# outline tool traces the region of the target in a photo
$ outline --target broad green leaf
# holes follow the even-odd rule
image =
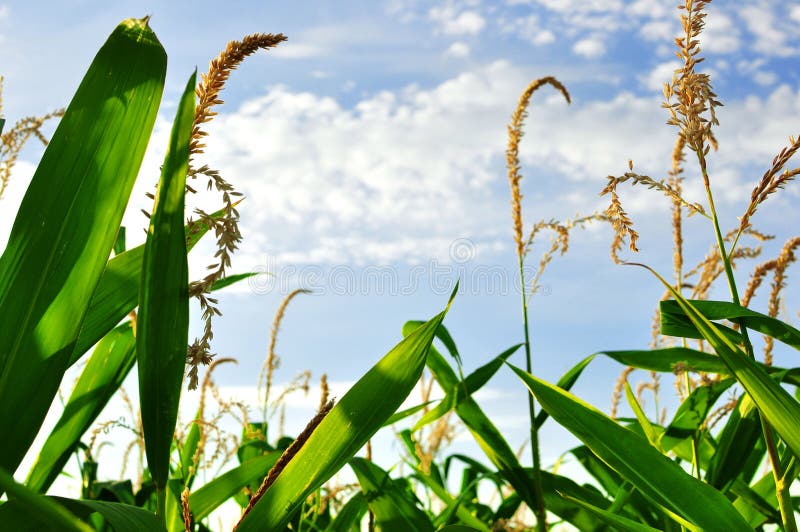
[[[663,453],[663,450],[659,443],[659,436],[645,414],[631,389],[629,384],[626,379],[625,384],[625,391],[627,400],[633,411],[646,438],[654,448]]]
[[[457,405],[462,400],[476,392],[492,378],[508,358],[517,351],[522,344],[518,344],[503,352],[488,363],[480,367],[474,371],[447,393],[446,397],[442,399],[436,407],[432,409],[422,416],[412,429],[412,432],[416,432],[426,425],[435,421],[445,415]]]
[[[383,426],[389,426],[415,414],[421,411],[436,401],[427,401],[423,403],[395,413],[385,422]]]
[[[411,391],[421,375],[435,334],[452,302],[452,296],[447,308],[397,345],[360,379],[321,422],[263,497],[253,506],[252,511],[241,521],[237,531],[242,532],[257,530],[281,530],[311,492],[337,472],[367,441],[399,407]]]
[[[363,493],[359,492],[350,497],[344,505],[339,511],[333,521],[325,532],[361,532],[360,523],[368,508],[367,501]]]
[[[584,468],[600,485],[607,494],[615,496],[626,483],[620,475],[597,457],[587,446],[582,445],[569,451],[581,464]],[[641,495],[638,491],[634,491],[629,498],[627,507],[645,522],[654,525],[658,522],[662,513],[651,503]]]
[[[757,468],[760,464],[766,449],[763,439],[761,420],[757,408],[748,395],[742,395],[727,422],[717,438],[718,443],[717,450],[712,458],[706,473],[706,481],[725,493],[736,478],[742,477],[744,481],[749,481]]]
[[[57,391],[72,354],[86,311],[109,256],[154,124],[164,83],[166,55],[146,19],[127,19],[117,27],[99,51],[60,122],[36,170],[18,212],[0,266],[0,370],[0,467],[14,471],[32,442]],[[25,415],[18,415],[19,405],[25,405]]]
[[[738,347],[690,303],[677,292],[664,279],[658,278],[669,288],[675,300],[697,329],[714,349],[754,402],[759,410],[792,451],[796,457],[800,458],[800,433],[797,429],[796,422],[800,417],[800,404],[757,363]]]
[[[771,471],[764,475],[750,487],[750,490],[770,507],[774,509],[778,507],[774,476]],[[738,509],[749,523],[751,527],[755,528],[765,523],[767,515],[772,513],[763,513],[758,510],[760,505],[757,506],[752,504],[752,497],[745,498],[740,496],[734,501],[734,506]],[[800,472],[800,463],[794,459],[789,459],[790,453],[785,453],[781,460],[781,470],[784,471],[787,478],[797,478],[798,472]]]
[[[427,474],[420,468],[414,468],[417,478],[430,488],[436,496],[449,510],[453,510],[458,519],[480,531],[489,532],[489,528],[479,519],[470,513],[469,511],[461,502],[464,496],[469,494],[464,490],[461,491],[461,495],[457,499],[452,496],[445,487],[432,476]]]
[[[154,483],[160,492],[165,488],[169,470],[169,457],[177,416],[186,359],[189,320],[188,271],[184,230],[184,212],[185,184],[188,168],[189,151],[195,106],[195,84],[196,74],[192,74],[181,99],[173,126],[157,192],[143,257],[139,312],[137,320],[137,355],[142,426],[148,466]]]
[[[43,446],[27,478],[26,485],[35,491],[46,492],[75,450],[83,434],[90,428],[122,383],[132,368],[135,361],[135,340],[130,322],[126,322],[109,333],[98,344],[76,383],[61,416]]]
[[[349,463],[356,476],[370,508],[374,515],[376,527],[381,530],[402,530],[412,532],[433,531],[434,527],[426,513],[416,505],[416,498],[413,493],[399,485],[397,481],[390,478],[386,472],[372,462],[362,458],[352,458]]]
[[[703,424],[717,400],[736,380],[728,378],[708,385],[699,386],[688,395],[681,403],[672,420],[661,437],[660,443],[664,451],[668,451],[682,442],[693,437]]]
[[[741,306],[731,302],[702,300],[686,300],[695,308],[697,312],[710,321],[719,320],[741,321],[748,328],[769,336],[800,350],[800,331],[787,323]],[[693,338],[703,338],[702,333],[683,309],[680,303],[675,300],[665,300],[660,303],[662,322],[662,332],[669,335]],[[735,336],[725,334],[730,338],[742,338],[738,333],[734,332]]]
[[[142,508],[126,504],[91,500],[81,500],[53,497],[57,501],[72,511],[76,515],[88,517],[91,513],[96,512],[106,519],[115,532],[139,532],[144,531],[163,532],[165,529],[154,514]]]
[[[142,262],[145,245],[143,244],[118,255],[109,260],[93,295],[82,326],[75,349],[70,360],[70,365],[74,364],[98,341],[115,326],[138,305]],[[187,251],[191,250],[208,231],[210,227],[204,220],[198,220],[184,228],[187,240]],[[218,289],[241,279],[243,274],[220,280],[211,289]],[[224,208],[209,215],[213,218],[221,218],[225,212]],[[234,279],[226,282],[230,278]]]
[[[570,394],[517,368],[511,366],[544,408],[549,411],[553,418],[587,445],[593,452],[633,485],[643,494],[665,509],[674,518],[691,530],[749,530],[747,524],[724,496],[714,489],[689,475],[675,463],[632,432],[616,423],[601,412]]]
[[[475,440],[492,463],[530,507],[535,507],[536,503],[532,486],[514,452],[500,432],[472,398],[468,397],[457,406],[455,411],[472,435]],[[442,389],[452,389],[459,383],[459,378],[447,361],[435,347],[431,346],[427,359],[427,366]],[[420,326],[418,321],[407,321],[403,327],[403,335],[414,334]]]
[[[615,530],[630,532],[657,532],[657,529],[642,524],[622,516],[594,506],[576,498],[564,495],[564,498],[580,506],[590,512],[598,519],[614,527]]]
[[[223,503],[252,483],[263,479],[279,458],[281,453],[277,452],[252,458],[241,465],[217,477],[190,494],[189,501],[189,506],[196,521],[202,520]]]
[[[593,359],[595,355],[593,355],[586,358],[574,366],[562,376],[555,385],[565,390],[569,391],[576,382],[584,370]],[[550,415],[543,409],[536,415],[534,423],[537,430],[541,428]]]
[[[94,530],[62,506],[52,500],[16,482],[12,476],[0,467],[0,490],[8,495],[10,501],[0,504],[0,517],[3,527],[8,530],[31,530],[89,532]]]

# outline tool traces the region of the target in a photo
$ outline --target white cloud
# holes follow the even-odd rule
[[[464,34],[473,35],[479,34],[486,24],[485,20],[480,14],[475,11],[467,10],[459,12],[454,8],[450,6],[432,8],[429,12],[429,18],[438,23],[442,32],[449,35],[460,35]]]
[[[449,46],[445,53],[446,56],[448,56],[460,58],[469,56],[470,52],[470,48],[469,45],[463,42],[455,42]]]
[[[4,20],[8,18],[10,11],[9,7],[6,5],[0,5],[0,20]]]
[[[718,10],[710,10],[706,19],[706,27],[700,37],[701,43],[701,47],[704,51],[723,54],[735,52],[740,46],[740,33],[738,28],[734,23],[732,19]]]
[[[467,236],[485,250],[507,240],[508,206],[504,161],[507,120],[520,93],[535,74],[502,61],[463,73],[432,88],[411,87],[364,96],[350,108],[331,98],[277,87],[217,117],[209,126],[207,157],[201,159],[216,168],[247,197],[240,209],[246,245],[234,261],[237,272],[263,263],[267,254],[276,257],[280,266],[305,262],[331,264],[414,262],[436,257],[446,261],[452,240]],[[533,97],[520,152],[529,201],[537,203],[537,217],[560,217],[602,206],[596,194],[606,175],[624,172],[628,158],[633,158],[639,171],[661,177],[668,168],[675,130],[665,125],[666,116],[658,97],[638,97],[625,92],[608,99],[578,102],[569,107],[547,87]],[[721,149],[713,158],[715,171],[726,178],[724,201],[744,201],[749,194],[751,175],[743,170],[748,165],[765,166],[796,128],[795,118],[800,112],[800,92],[781,85],[766,99],[724,102],[717,131]],[[171,125],[161,118],[125,219],[132,244],[141,241],[145,219],[138,209],[150,207],[143,193],[152,189]],[[32,166],[22,163],[2,201],[0,235],[6,235]],[[541,179],[550,187],[549,202],[537,201],[533,190]],[[191,207],[205,200],[200,194],[187,200]],[[216,198],[204,207],[210,211],[219,204]]]
[[[653,68],[648,74],[640,78],[640,80],[645,87],[660,94],[662,91],[664,83],[668,83],[672,78],[673,73],[676,69],[681,67],[681,62],[674,60],[662,63]]]
[[[679,25],[669,20],[655,20],[646,23],[641,26],[639,33],[643,39],[650,41],[661,42],[669,40],[675,35]]]
[[[790,44],[797,32],[797,28],[795,24],[777,16],[773,10],[773,6],[770,2],[761,1],[755,3],[749,2],[739,10],[739,16],[744,22],[755,41],[754,46],[756,51],[768,56],[775,56],[784,57],[796,55],[799,51]]]
[[[549,44],[556,40],[555,35],[551,30],[542,27],[538,16],[534,15],[528,15],[530,16],[514,18],[511,22],[501,22],[501,30],[505,33],[511,33],[537,46]]]
[[[762,86],[766,86],[773,85],[778,81],[778,76],[774,72],[768,71],[759,71],[754,74],[753,78],[756,83]]]
[[[604,55],[606,51],[605,45],[601,39],[596,36],[584,38],[578,41],[573,45],[572,49],[575,54],[588,58],[595,58]]]
[[[284,43],[269,52],[272,57],[284,59],[302,59],[320,56],[324,54],[325,50],[322,46],[310,43],[294,42],[289,41],[289,42]]]
[[[800,22],[800,5],[795,5],[790,7],[789,14],[789,18],[797,22]]]

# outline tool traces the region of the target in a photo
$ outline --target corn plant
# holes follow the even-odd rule
[[[117,530],[175,529],[176,507],[180,527],[190,526],[189,507],[201,515],[235,494],[243,485],[231,490],[230,477],[242,478],[243,470],[213,480],[187,501],[173,491],[190,474],[186,460],[176,469],[171,463],[177,413],[187,360],[189,296],[221,286],[215,276],[193,288],[188,281],[187,252],[217,220],[233,212],[231,203],[185,228],[184,201],[191,154],[199,152],[199,124],[209,119],[208,107],[218,101],[196,103],[194,73],[189,79],[178,106],[144,245],[125,252],[120,224],[158,112],[166,70],[166,53],[144,18],[123,20],[100,49],[51,139],[25,195],[0,262],[0,426],[0,488],[9,499],[0,505],[0,522],[12,529],[87,530],[109,526]],[[344,465],[396,410],[419,378],[433,336],[445,315],[446,309],[388,353],[335,405],[329,404],[278,461],[255,458],[242,464],[248,481],[263,479],[260,489],[250,500],[238,530],[282,529],[309,495]],[[147,488],[125,503],[124,489],[115,491],[123,501],[95,500],[89,481],[82,500],[43,496],[94,420],[135,364],[137,368],[148,475]],[[23,485],[11,477],[33,442],[68,367],[93,351],[57,424]],[[92,463],[85,462],[83,474],[92,480]],[[227,73],[211,80],[218,91]],[[255,46],[238,50],[239,58],[259,48]],[[118,324],[137,307],[133,319]]]

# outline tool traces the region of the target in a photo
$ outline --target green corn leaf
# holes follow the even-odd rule
[[[118,255],[109,260],[93,295],[83,323],[77,343],[70,360],[70,366],[76,362],[97,342],[138,305],[142,263],[145,245],[143,244]],[[192,249],[210,229],[206,222],[199,220],[184,228],[187,240],[187,251]],[[220,286],[214,285],[212,291],[242,279],[242,273],[233,280]],[[225,212],[224,208],[212,213],[211,218],[221,218]],[[217,282],[223,283],[227,278]]]
[[[661,437],[660,444],[665,451],[669,451],[682,442],[693,437],[704,423],[715,403],[724,392],[731,387],[735,379],[728,378],[705,386],[699,386],[694,390],[682,401],[670,423]]]
[[[663,453],[663,450],[659,443],[659,435],[656,431],[644,412],[631,389],[629,384],[626,379],[625,384],[625,391],[627,400],[633,411],[646,438],[654,448]]]
[[[158,520],[154,514],[142,508],[126,504],[91,500],[81,500],[53,497],[58,502],[68,508],[76,515],[86,518],[93,512],[99,513],[111,526],[115,532],[139,532],[143,531],[164,532],[165,528]]]
[[[375,527],[381,530],[402,530],[412,532],[433,532],[434,527],[426,513],[416,503],[416,498],[411,491],[401,486],[399,481],[391,479],[387,473],[375,464],[363,458],[352,458],[349,463],[356,476],[370,508],[375,517]]]
[[[338,512],[332,523],[331,523],[326,532],[361,532],[360,523],[368,508],[366,497],[360,492],[349,498],[342,508]]]
[[[248,485],[264,478],[280,457],[281,452],[272,452],[268,454],[252,458],[241,465],[217,477],[190,494],[189,501],[189,506],[196,521],[202,520],[223,503],[227,500],[243,490]]]
[[[566,373],[562,376],[556,384],[560,388],[569,391],[576,382],[584,370],[593,359],[593,355],[586,358],[574,366]],[[543,409],[536,415],[534,423],[536,429],[539,430],[549,417],[549,414]]]
[[[737,346],[696,308],[654,271],[650,269],[671,292],[675,301],[697,329],[729,368],[729,372],[737,379],[769,423],[781,437],[796,457],[800,458],[800,433],[797,429],[796,420],[800,418],[800,404],[757,363]]]
[[[409,417],[423,410],[427,407],[434,403],[436,401],[427,401],[423,403],[395,413],[384,423],[383,427],[389,426],[400,421]]]
[[[0,519],[5,530],[25,531],[60,531],[91,532],[93,529],[58,503],[16,482],[8,472],[0,468],[0,490],[6,492],[10,501],[0,504]]]
[[[439,482],[431,475],[427,474],[420,468],[413,468],[416,473],[416,477],[432,490],[438,499],[444,503],[449,512],[454,512],[458,519],[483,532],[489,532],[490,529],[479,519],[473,515],[462,503],[462,499],[470,494],[463,489],[458,499],[454,498],[443,485]]]
[[[522,344],[518,344],[503,352],[488,363],[480,367],[465,378],[463,382],[461,381],[452,389],[446,395],[436,406],[421,417],[411,430],[415,432],[419,430],[423,427],[437,420],[446,414],[455,407],[458,403],[479,390],[484,385],[493,377],[507,359],[517,351]]]
[[[642,524],[622,516],[594,506],[576,498],[564,495],[564,498],[578,505],[594,515],[597,519],[602,521],[613,527],[616,530],[627,532],[657,532],[657,529]]]
[[[544,408],[548,410],[553,418],[587,445],[593,452],[638,489],[641,493],[666,510],[670,516],[692,530],[749,530],[747,524],[724,496],[713,488],[697,480],[630,430],[620,426],[601,412],[565,391],[530,375],[521,369],[510,366]]]
[[[711,460],[706,475],[707,482],[721,491],[726,492],[735,479],[741,477],[748,482],[760,464],[766,450],[763,440],[762,426],[758,410],[749,396],[743,395],[732,412],[725,426],[717,437],[717,449]]]
[[[350,459],[399,407],[411,391],[421,375],[435,334],[452,302],[452,296],[446,309],[403,340],[361,378],[321,422],[265,494],[239,524],[238,532],[282,529],[309,494],[334,474]]]
[[[109,257],[156,118],[166,72],[166,54],[145,20],[127,19],[116,28],[96,56],[67,109],[41,159],[19,209],[0,264],[0,370],[0,468],[15,470],[34,438],[57,391],[72,354],[88,306]],[[25,415],[18,415],[19,405],[25,405]]]
[[[143,257],[139,312],[137,320],[137,355],[142,426],[148,466],[157,491],[163,493],[169,472],[169,457],[177,416],[186,358],[189,317],[188,284],[188,270],[184,229],[184,209],[185,183],[188,167],[189,150],[195,107],[195,84],[196,74],[192,74],[181,99],[173,126],[157,192]]]
[[[43,446],[25,484],[35,491],[46,492],[77,447],[83,434],[90,428],[129,373],[135,361],[135,341],[130,323],[126,322],[109,333],[98,344],[76,383],[61,416]]]
[[[800,349],[800,331],[787,323],[741,306],[731,302],[702,300],[687,300],[699,313],[710,321],[718,320],[741,321],[748,328],[776,339],[796,349]],[[662,322],[662,334],[692,338],[703,338],[702,333],[683,309],[680,303],[675,300],[665,300],[660,303]],[[729,328],[724,328],[727,337],[741,341],[741,335]]]

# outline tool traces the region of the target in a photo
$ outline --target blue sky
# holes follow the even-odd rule
[[[303,286],[316,290],[291,304],[278,341],[283,381],[306,369],[347,386],[399,340],[403,321],[430,317],[446,304],[449,284],[461,277],[463,288],[446,320],[469,371],[522,339],[504,153],[506,124],[521,92],[531,79],[555,74],[574,95],[569,107],[548,87],[535,95],[521,148],[525,222],[560,219],[605,208],[606,200],[597,196],[608,174],[623,174],[632,158],[638,171],[661,179],[669,167],[674,133],[661,106],[661,86],[677,65],[671,42],[679,27],[673,0],[537,0],[421,2],[400,0],[385,2],[229,2],[128,2],[0,3],[0,74],[5,75],[3,111],[9,122],[66,104],[97,49],[120,19],[147,14],[170,59],[163,109],[125,221],[134,241],[142,234],[144,193],[154,184],[178,94],[195,65],[202,72],[227,41],[254,32],[284,32],[290,39],[274,51],[251,57],[229,80],[204,159],[248,197],[241,208],[244,243],[232,270],[278,273],[274,287],[265,280],[233,289],[220,298],[224,317],[217,321],[215,351],[239,359],[238,367],[219,368],[218,382],[229,387],[252,386],[265,354],[272,316],[286,290]],[[735,226],[752,188],[789,136],[798,134],[800,5],[795,2],[713,2],[702,44],[716,91],[725,106],[719,112],[719,152],[711,156],[711,175],[724,228]],[[649,341],[652,310],[662,292],[654,278],[642,270],[614,265],[608,256],[609,227],[596,226],[574,233],[569,254],[552,261],[531,308],[536,373],[552,381],[585,356],[602,349],[644,348]],[[624,189],[622,201],[642,234],[639,259],[670,275],[671,261],[668,202],[651,191]],[[486,391],[485,406],[517,445],[525,438],[525,390],[509,372],[503,369]],[[797,189],[791,186],[757,214],[755,226],[779,237],[763,248],[766,260],[800,227]],[[577,394],[606,411],[619,366],[598,359],[575,387]],[[2,246],[39,151],[27,149],[0,207],[0,242]],[[700,262],[712,241],[711,227],[694,217],[686,224],[687,264]],[[563,432],[551,426],[545,436],[545,461],[551,463],[569,444]],[[686,189],[691,200],[704,201],[694,164],[688,163]],[[789,282],[784,318],[796,324],[798,285]],[[496,272],[507,284],[469,286],[480,272]],[[393,275],[398,287],[366,282],[377,271]],[[193,271],[201,273],[211,247],[193,252]],[[549,243],[545,235],[529,259],[532,267]],[[670,378],[664,378],[662,402],[670,403]],[[352,282],[349,291],[337,288],[342,278]],[[754,263],[739,268],[743,280]],[[711,297],[726,298],[722,285]]]

